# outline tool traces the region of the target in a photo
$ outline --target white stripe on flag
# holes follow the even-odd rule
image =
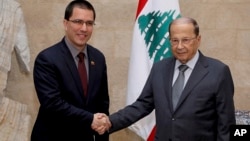
[[[150,41],[146,39],[146,35],[154,35],[150,40],[154,40],[157,38],[162,36],[154,36],[157,34],[156,27],[154,32],[155,34],[151,33],[150,27],[154,26],[147,23],[155,22],[155,19],[149,19],[146,21],[141,21],[140,17],[145,17],[154,12],[161,12],[157,15],[153,15],[160,17],[165,13],[167,15],[165,19],[169,20],[170,18],[168,13],[172,13],[172,18],[174,19],[180,16],[179,4],[178,0],[148,0],[136,19],[134,29],[132,44],[130,62],[129,66],[128,79],[127,99],[126,104],[128,105],[132,103],[137,99],[141,92],[148,76],[151,68],[156,58],[154,51],[154,55],[150,56],[149,51],[152,51],[152,47],[161,46],[160,44],[154,45],[154,41]],[[145,140],[147,140],[152,130],[155,125],[155,116],[153,111],[152,113],[139,121],[130,126],[129,128]],[[169,46],[163,46],[165,52],[169,51]],[[164,28],[166,31],[164,37],[167,36],[168,25]],[[147,26],[144,31],[142,26],[146,24]],[[145,22],[140,26],[141,22]],[[167,40],[160,40],[165,42]],[[159,27],[165,24],[160,25],[159,23]],[[165,22],[164,20],[159,22]],[[142,0],[140,1],[146,1]]]

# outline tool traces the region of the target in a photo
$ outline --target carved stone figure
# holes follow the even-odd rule
[[[9,70],[10,72],[11,62],[11,55],[14,49],[15,49],[18,60],[19,65],[22,71],[27,72],[31,71],[29,65],[30,61],[30,53],[27,40],[26,29],[25,23],[23,17],[23,13],[19,3],[15,0],[1,0],[0,3],[0,81],[0,96],[4,96],[4,89],[6,88],[6,84],[8,75]]]
[[[14,50],[20,67],[20,70],[26,73],[30,72],[29,64],[30,60],[30,53],[26,33],[26,27],[24,22],[22,10],[19,3],[15,0],[0,0],[0,141],[28,141],[28,135],[30,120],[31,118],[29,114],[27,114],[27,105],[23,104],[19,102],[6,97],[4,93],[7,84],[8,73],[11,68],[11,57]]]

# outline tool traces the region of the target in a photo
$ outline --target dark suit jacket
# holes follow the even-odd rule
[[[185,87],[178,103],[175,111],[173,111],[171,94],[172,92],[172,81],[174,72],[175,58],[168,58],[154,64],[151,70],[151,72],[139,98],[134,103],[115,113],[110,116],[110,120],[112,123],[111,133],[128,126],[150,113],[155,109],[156,119],[156,132],[154,140],[157,141],[170,141],[168,140],[177,141],[229,141],[229,126],[235,124],[234,105],[233,98],[234,90],[234,86],[230,71],[228,66],[217,60],[203,56],[200,52],[200,56],[190,77]]]
[[[34,70],[34,81],[35,87],[40,104],[40,106],[36,121],[34,125],[31,137],[31,141],[93,141],[93,135],[96,134],[91,128],[91,124],[93,119],[93,113],[101,112],[104,113],[109,114],[109,97],[108,92],[107,71],[105,59],[104,55],[101,52],[89,45],[87,47],[89,63],[89,80],[88,93],[86,98],[84,97],[80,79],[77,67],[71,54],[63,39],[62,41],[46,49],[39,53],[35,61]],[[95,135],[96,141],[108,141],[108,134],[101,136]]]

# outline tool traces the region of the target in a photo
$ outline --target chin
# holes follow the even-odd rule
[[[187,63],[187,60],[185,59],[178,58],[179,61],[183,64]]]

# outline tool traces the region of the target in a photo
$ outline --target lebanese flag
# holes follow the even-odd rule
[[[128,91],[126,104],[129,105],[133,103],[137,99],[141,92],[148,76],[153,63],[163,59],[164,58],[172,56],[170,47],[168,27],[171,21],[176,18],[180,17],[179,2],[178,0],[139,0],[139,1],[134,28],[130,60],[128,76]],[[145,140],[150,141],[154,141],[155,125],[155,116],[154,111],[151,114],[140,120],[129,127],[133,131]]]

